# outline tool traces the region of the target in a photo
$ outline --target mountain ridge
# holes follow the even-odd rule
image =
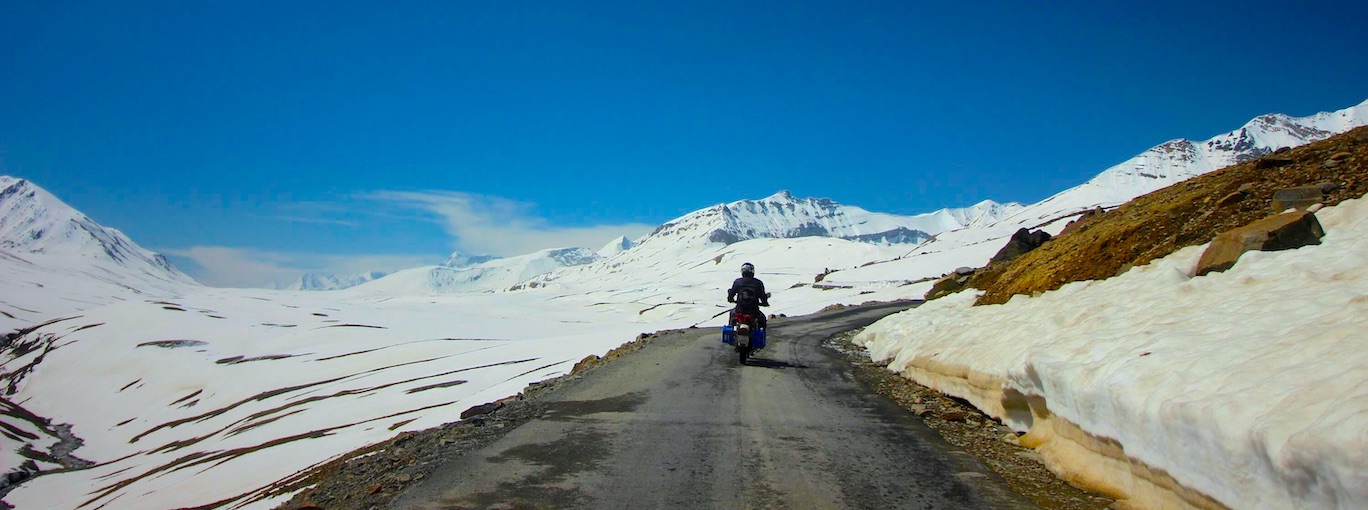
[[[622,252],[629,250],[637,244],[625,236],[620,236],[609,242],[596,252],[600,257],[607,258]]]
[[[1190,178],[1267,155],[1285,147],[1291,148],[1322,140],[1360,126],[1368,125],[1368,99],[1359,104],[1338,110],[1297,117],[1274,113],[1257,116],[1236,129],[1201,141],[1178,138],[1161,143],[1106,169],[1083,183],[1055,194],[1012,215],[1022,223],[1076,213],[1096,207],[1111,208],[1137,197]]]
[[[24,179],[0,175],[0,249],[37,255],[88,257],[102,258],[121,264],[140,264],[166,273],[172,280],[194,281],[189,276],[175,268],[165,256],[140,247],[118,229],[103,227],[45,190]]]
[[[459,268],[472,266],[496,260],[502,257],[486,254],[478,255],[468,255],[459,251],[454,251],[442,265],[443,267],[454,268]]]
[[[381,278],[389,273],[378,271],[370,271],[351,275],[339,275],[315,273],[307,273],[286,287],[285,290],[308,291],[337,290],[351,287]]]
[[[1000,204],[988,199],[967,208],[947,208],[924,214],[909,216],[870,212],[859,207],[843,205],[827,198],[797,198],[787,191],[780,191],[770,196],[756,200],[745,199],[703,208],[661,225],[653,233],[633,242],[622,235],[595,252],[581,247],[551,249],[513,257],[469,256],[457,251],[442,266],[418,268],[391,273],[389,283],[373,284],[364,281],[356,282],[370,290],[412,291],[425,293],[476,292],[522,288],[521,284],[531,282],[546,273],[591,264],[648,246],[647,251],[656,254],[663,243],[691,250],[710,245],[728,245],[753,239],[790,239],[806,237],[826,237],[876,245],[916,245],[943,231],[990,223],[1021,208],[1017,203]],[[509,275],[526,275],[522,281],[509,281]]]
[[[590,249],[579,247],[568,247],[542,250],[514,257],[496,258],[471,265],[458,267],[440,266],[428,266],[397,271],[375,280],[361,283],[347,289],[355,293],[410,294],[422,295],[431,294],[446,294],[462,292],[489,292],[508,288],[543,274],[559,269],[592,263],[603,258]]]
[[[433,288],[452,290],[450,283],[503,280],[475,274],[529,275],[535,268],[550,271],[593,263],[626,251],[658,252],[710,245],[729,245],[752,239],[786,239],[817,236],[882,245],[919,245],[945,232],[982,228],[992,231],[1041,224],[1097,207],[1108,208],[1167,185],[1237,162],[1260,157],[1282,148],[1301,145],[1368,122],[1368,100],[1352,107],[1301,117],[1273,114],[1260,115],[1239,128],[1197,143],[1183,138],[1167,141],[1106,170],[1086,182],[1031,205],[985,201],[963,208],[947,208],[911,216],[872,212],[825,198],[797,198],[785,189],[762,199],[746,199],[713,205],[663,223],[654,232],[635,241],[621,237],[595,252],[581,253],[558,261],[548,252],[531,258],[548,258],[548,263],[519,259],[529,265],[518,270],[506,265],[485,266],[499,259],[486,255],[470,256],[454,251],[442,267],[453,269],[482,268],[474,272],[441,274]],[[12,258],[24,261],[23,254],[65,254],[74,259],[104,260],[117,266],[111,271],[140,273],[164,283],[195,283],[163,256],[137,246],[117,229],[102,227],[29,182],[5,176],[0,183],[0,204],[8,204],[0,213],[0,247],[10,249]],[[307,274],[291,288],[308,289],[340,289],[377,280],[379,272],[358,275]],[[42,207],[14,205],[21,195],[31,203],[51,202],[64,220],[42,222],[15,211],[37,214]],[[479,290],[491,290],[480,283]]]
[[[962,219],[971,216],[993,215],[993,211],[1002,209],[1014,211],[1019,204],[998,204],[992,201],[984,201],[969,208],[957,209],[943,209],[929,213],[908,216],[871,212],[857,206],[842,205],[828,198],[796,198],[786,189],[757,200],[742,200],[716,205],[693,212],[664,223],[639,243],[643,245],[658,239],[680,240],[690,244],[712,243],[729,244],[754,239],[769,238],[830,237],[854,241],[893,244],[917,244],[940,232],[966,226]]]
[[[9,291],[0,296],[0,330],[16,329],[54,317],[137,297],[174,295],[184,288],[200,286],[195,280],[175,267],[165,256],[141,247],[119,230],[102,226],[35,184],[20,178],[0,175],[0,286]]]

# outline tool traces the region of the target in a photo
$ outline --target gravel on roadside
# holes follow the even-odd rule
[[[913,413],[950,443],[973,455],[1007,481],[1010,488],[1046,510],[1090,510],[1110,508],[1113,499],[1081,490],[1058,478],[1046,468],[1039,456],[1032,450],[1017,444],[1017,434],[998,420],[985,415],[963,400],[947,396],[889,371],[886,362],[873,362],[864,348],[850,343],[859,329],[834,336],[826,342],[826,346],[838,352],[855,367],[855,375],[860,382]]]

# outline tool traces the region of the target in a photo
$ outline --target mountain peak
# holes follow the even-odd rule
[[[356,292],[377,292],[397,294],[442,294],[476,292],[493,292],[511,289],[539,275],[567,267],[589,264],[601,260],[600,256],[587,248],[577,247],[545,249],[527,254],[502,258],[494,258],[465,266],[428,266],[404,270],[392,273],[383,278],[356,286]],[[452,258],[465,257],[457,251]],[[466,257],[467,260],[474,260],[478,257]]]
[[[6,312],[0,319],[0,330],[18,327],[46,318],[138,296],[168,295],[185,285],[196,285],[195,281],[177,269],[163,255],[141,248],[120,231],[100,225],[30,181],[9,176],[0,176],[0,256],[0,288],[24,289],[26,304],[16,312]]]
[[[170,265],[164,256],[139,247],[118,230],[102,226],[38,186],[26,180],[9,176],[0,176],[0,248],[38,255],[88,257],[94,260],[112,261],[120,265],[140,266],[144,263],[151,268],[136,267],[140,270],[149,269],[169,280],[184,282],[194,281]]]
[[[533,255],[541,255],[547,258],[565,266],[583,265],[594,261],[600,258],[598,254],[586,248],[578,247],[561,248],[549,249],[534,253]]]
[[[826,198],[797,198],[787,191],[782,191],[760,200],[744,200],[712,206],[668,222],[641,241],[644,245],[655,239],[665,242],[706,243],[730,244],[753,239],[772,238],[827,237],[877,244],[917,244],[929,238],[932,234],[964,227],[974,221],[992,221],[1019,208],[1019,203],[1006,207],[991,201],[981,202],[972,213],[967,209],[949,213],[903,216],[870,212],[856,206],[845,206]]]
[[[792,202],[796,201],[795,197],[787,190],[781,190],[774,194],[761,200],[764,202]]]
[[[286,290],[318,291],[327,290],[340,290],[358,285],[384,277],[388,273],[376,271],[371,271],[353,275],[342,275],[311,273],[307,273],[286,287]]]
[[[141,260],[155,266],[177,273],[161,255],[142,249],[117,230],[103,227],[45,190],[27,180],[0,175],[0,248],[26,253],[86,257],[112,260],[119,263],[135,260]],[[189,280],[182,273],[175,278]]]
[[[1368,100],[1353,107],[1301,117],[1275,113],[1261,115],[1250,120],[1237,129],[1197,142],[1182,138],[1164,142],[1102,172],[1083,184],[1056,194],[1027,208],[1026,215],[1037,219],[1058,217],[1097,207],[1111,207],[1172,184],[1235,164],[1259,158],[1285,147],[1295,147],[1327,138],[1335,134],[1368,124]]]
[[[488,262],[499,259],[500,257],[493,255],[484,254],[480,255],[467,255],[459,251],[453,251],[447,261],[442,264],[443,267],[455,268],[468,267]]]
[[[601,257],[606,258],[628,250],[636,245],[625,236],[620,236],[609,242],[596,253]]]

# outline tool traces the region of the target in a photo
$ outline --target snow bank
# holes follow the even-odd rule
[[[1019,296],[1000,306],[971,307],[972,294],[954,295],[878,322],[856,338],[878,360],[891,360],[890,369],[928,386],[966,399],[1025,434],[1022,443],[1038,447],[1053,469],[1072,480],[1118,497],[1124,504],[1137,507],[1328,508],[1368,508],[1368,349],[1364,349],[1368,318],[1368,200],[1359,199],[1316,213],[1327,233],[1322,244],[1291,251],[1246,253],[1232,270],[1197,278],[1189,277],[1203,247],[1191,247],[1110,280],[1074,283],[1034,298]]]

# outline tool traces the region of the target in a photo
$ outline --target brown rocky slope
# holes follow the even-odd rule
[[[1115,209],[1091,217],[1079,227],[1020,257],[979,270],[967,285],[985,291],[976,304],[1000,304],[1018,294],[1033,295],[1058,288],[1069,282],[1109,278],[1134,266],[1143,265],[1185,247],[1207,243],[1220,232],[1236,228],[1272,214],[1274,191],[1301,186],[1321,186],[1329,191],[1322,202],[1328,206],[1368,193],[1368,127],[1361,127],[1325,140],[1283,151],[1186,180],[1135,199]]]

